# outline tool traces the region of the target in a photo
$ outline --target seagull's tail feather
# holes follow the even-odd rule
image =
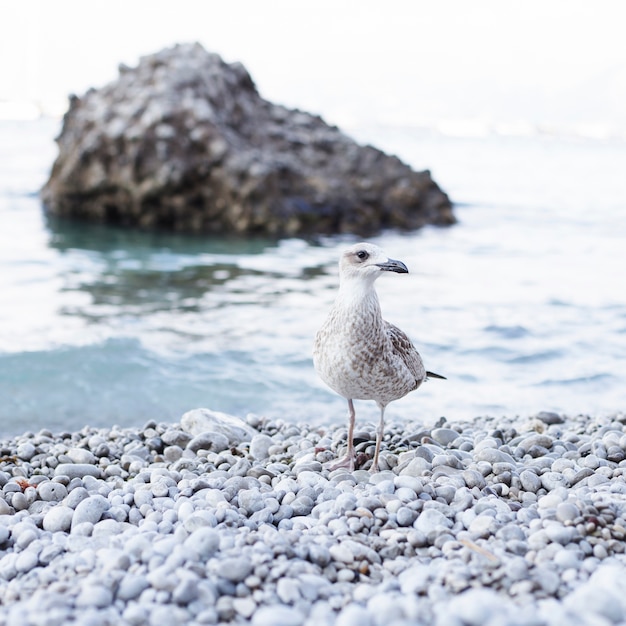
[[[427,378],[433,378],[446,380],[448,379],[444,376],[437,374],[433,372],[427,371],[426,374]]]

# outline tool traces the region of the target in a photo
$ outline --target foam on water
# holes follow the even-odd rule
[[[312,340],[336,293],[336,260],[350,238],[327,238],[315,244],[299,240],[242,240],[142,233],[46,220],[36,194],[54,157],[54,125],[46,122],[0,123],[0,209],[0,417],[5,435],[46,427],[70,430],[88,424],[139,425],[149,418],[175,420],[187,409],[201,405],[239,414],[250,411],[312,424],[344,419],[345,404],[317,380],[311,362]],[[412,234],[386,233],[372,240],[408,265],[411,274],[382,278],[377,284],[384,316],[411,334],[428,368],[446,375],[449,381],[433,382],[389,407],[389,414],[432,423],[441,415],[458,420],[484,414],[522,414],[542,410],[601,413],[625,409],[626,306],[623,285],[626,183],[620,173],[626,170],[626,145],[540,138],[451,139],[406,129],[362,129],[360,138],[397,153],[416,167],[430,166],[436,178],[457,203],[458,226],[447,229],[427,228]],[[358,415],[365,420],[369,410],[362,406]],[[371,420],[376,419],[376,406],[370,405]]]

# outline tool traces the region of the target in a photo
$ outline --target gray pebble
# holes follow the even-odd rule
[[[449,445],[459,437],[459,433],[456,431],[449,428],[436,428],[431,431],[431,436],[435,441],[443,446]]]
[[[194,437],[187,445],[187,449],[197,453],[200,449],[219,453],[229,448],[229,438],[218,432],[205,432]]]
[[[100,495],[96,494],[90,496],[79,503],[76,508],[72,520],[71,528],[73,531],[75,527],[86,522],[94,524],[100,520],[103,514],[110,506],[110,505],[107,499]]]
[[[100,468],[93,465],[85,464],[63,463],[56,466],[55,471],[55,476],[66,476],[70,478],[70,480],[74,478],[82,478],[86,476],[92,476],[98,478],[100,478],[102,474]]]
[[[66,532],[70,530],[74,514],[74,510],[70,507],[62,505],[57,505],[50,509],[43,518],[43,526],[44,530],[55,533],[58,532]]]
[[[303,624],[304,616],[300,611],[295,608],[279,605],[273,606],[265,606],[258,609],[252,618],[252,626],[300,626]]]
[[[556,489],[560,487],[567,487],[569,483],[566,477],[562,474],[557,473],[549,471],[542,474],[540,478],[542,486],[549,491]]]
[[[556,507],[556,517],[559,521],[564,522],[570,522],[575,520],[580,514],[578,507],[571,503],[567,502],[560,502]]]
[[[181,448],[185,448],[189,442],[193,439],[193,435],[187,432],[181,430],[175,429],[170,429],[164,433],[161,437],[163,443],[167,446],[175,446]]]
[[[21,444],[17,446],[16,455],[21,459],[25,461],[30,461],[34,457],[36,453],[36,449],[34,445],[28,442]]]
[[[66,487],[61,483],[53,481],[45,481],[40,483],[37,488],[39,496],[43,501],[55,502],[59,502],[67,496],[68,492]]]
[[[252,564],[249,559],[242,557],[227,557],[220,562],[219,569],[219,575],[228,580],[235,583],[242,582],[250,573],[252,569]]]
[[[277,594],[282,603],[287,604],[294,604],[301,598],[299,582],[295,579],[291,578],[280,578],[277,583]]]
[[[269,449],[274,443],[272,438],[263,434],[257,434],[251,439],[250,446],[250,453],[254,460],[263,460],[268,458],[269,454]]]
[[[414,528],[424,534],[429,541],[434,541],[435,537],[443,531],[452,527],[452,521],[449,519],[439,511],[431,508],[432,509],[426,509],[419,514],[414,524]]]
[[[87,464],[94,465],[97,461],[95,455],[91,451],[84,448],[72,448],[67,451],[66,455],[71,459],[74,464]]]
[[[202,559],[207,559],[215,554],[219,546],[219,535],[217,531],[212,528],[205,526],[193,531],[185,541],[185,547]]]
[[[29,550],[24,550],[23,552],[19,553],[15,561],[15,568],[18,573],[23,574],[30,571],[35,568],[38,564],[38,558],[37,553]]]
[[[85,607],[104,608],[112,604],[113,599],[113,595],[110,589],[102,585],[96,584],[88,584],[81,587],[81,589],[76,599],[76,607]]]
[[[535,493],[541,488],[542,483],[540,477],[534,472],[530,470],[524,470],[520,473],[519,478],[520,482],[523,489],[530,492]]]

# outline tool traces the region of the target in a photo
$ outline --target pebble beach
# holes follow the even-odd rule
[[[549,412],[519,418],[479,418],[424,427],[414,422],[392,422],[386,427],[379,473],[369,473],[376,424],[357,424],[357,471],[327,470],[325,464],[345,451],[346,426],[318,427],[269,420],[252,414],[243,419],[200,408],[184,415],[178,424],[149,422],[139,429],[86,427],[76,432],[53,433],[46,430],[0,441],[0,624],[13,626],[79,624],[84,626],[247,623],[257,626],[325,625],[362,626],[425,624],[459,626],[623,624],[626,616],[626,554],[626,415],[621,412],[609,417],[567,416]]]

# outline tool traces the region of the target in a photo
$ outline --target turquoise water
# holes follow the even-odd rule
[[[321,424],[344,419],[344,403],[317,380],[311,362],[311,342],[332,301],[336,287],[336,259],[349,238],[327,238],[314,243],[296,239],[273,241],[141,233],[46,219],[37,195],[55,156],[56,121],[0,123],[0,420],[3,435],[44,428],[72,430],[86,425],[139,425],[150,419],[175,421],[187,409],[204,406],[240,415],[253,412],[275,418]],[[386,276],[377,283],[385,317],[411,334],[429,369],[448,375],[448,381],[434,381],[389,407],[388,414],[430,424],[443,415],[456,420],[482,415],[529,414],[538,411],[609,413],[626,409],[626,304],[624,273],[626,266],[626,156],[625,144],[544,137],[493,138],[450,138],[413,129],[369,128],[353,130],[356,137],[396,153],[417,168],[428,167],[457,203],[458,225],[447,229],[427,228],[412,234],[386,233],[372,240],[409,266],[410,274]],[[375,420],[378,412],[372,403],[356,403],[359,420]]]

